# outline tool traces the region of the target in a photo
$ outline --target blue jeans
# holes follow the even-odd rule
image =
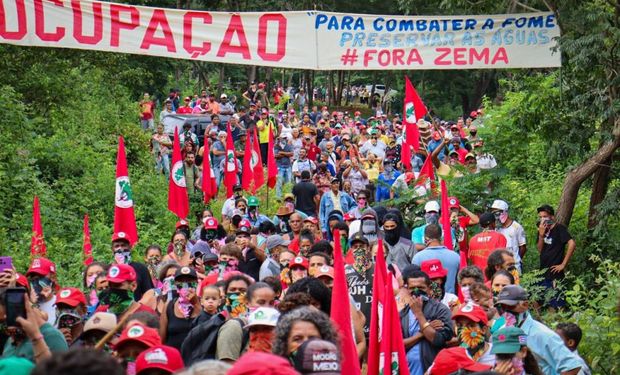
[[[213,168],[213,172],[215,176],[216,180],[216,186],[218,189],[219,191],[219,187],[223,179],[223,177],[224,171],[220,169],[220,167],[219,165],[215,165],[211,168]]]
[[[166,179],[169,179],[170,173],[170,165],[169,156],[167,153],[166,155],[162,155],[160,159],[156,160],[156,164],[155,168],[158,173],[159,173],[163,170],[164,173],[166,177]]]
[[[276,184],[276,197],[281,199],[282,195],[282,188],[283,184],[292,182],[292,171],[291,167],[278,167],[278,172]]]

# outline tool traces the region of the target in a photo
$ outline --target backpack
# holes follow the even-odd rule
[[[193,327],[183,342],[181,348],[181,354],[186,367],[192,364],[203,360],[212,359],[216,359],[217,341],[221,327],[227,322],[225,313],[219,313],[207,321]],[[242,345],[241,348],[245,348],[249,339],[249,331],[244,328],[243,333]],[[243,328],[245,322],[238,318],[234,318],[241,326]]]

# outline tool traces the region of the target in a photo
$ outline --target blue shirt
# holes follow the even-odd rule
[[[424,231],[427,225],[428,224],[424,224],[418,227],[417,227],[412,230],[411,241],[415,244],[420,244],[424,245]],[[457,244],[454,229],[451,230],[452,236],[452,240],[453,244]]]
[[[576,368],[581,367],[581,363],[575,354],[568,349],[559,335],[545,325],[533,319],[528,312],[527,317],[520,327],[527,335],[527,346],[533,353],[542,372],[547,375],[553,375],[568,371]]]
[[[406,356],[409,372],[410,375],[423,375],[424,371],[420,353],[420,346],[419,342],[407,350]],[[408,328],[410,337],[418,333],[420,328],[419,323],[412,311],[409,309],[408,313],[409,317],[409,326]]]
[[[434,259],[439,259],[443,266],[448,272],[445,288],[445,292],[455,294],[456,292],[455,283],[460,263],[460,256],[455,251],[447,249],[444,245],[438,246],[428,247],[414,255],[412,263],[420,266],[423,261]]]
[[[384,173],[379,174],[378,178],[378,182],[376,188],[376,192],[375,201],[378,202],[390,199],[390,193],[391,187],[399,176],[400,176],[400,172],[394,171],[391,179],[387,179]]]

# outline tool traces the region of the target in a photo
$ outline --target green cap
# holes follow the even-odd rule
[[[517,327],[504,327],[495,332],[492,337],[492,345],[491,354],[513,354],[519,351],[521,347],[527,345],[527,335],[523,330]]]
[[[254,196],[250,196],[248,199],[248,203],[247,204],[248,206],[257,207],[259,206],[259,200],[258,198]]]
[[[16,357],[9,357],[0,360],[0,375],[26,375],[30,374],[32,370],[35,366],[32,362],[24,358]]]

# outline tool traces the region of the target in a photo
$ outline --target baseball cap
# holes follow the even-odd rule
[[[180,352],[174,347],[163,345],[158,345],[144,351],[137,356],[136,363],[136,374],[140,374],[142,371],[152,369],[160,369],[168,372],[172,374],[184,368],[184,364]]]
[[[481,323],[486,325],[488,323],[488,319],[485,311],[479,306],[470,303],[466,303],[468,304],[461,305],[457,311],[457,312],[452,314],[452,319],[455,320],[459,317],[464,317],[469,319],[477,323]]]
[[[448,200],[449,205],[449,209],[456,208],[460,208],[460,201],[455,197],[449,197]]]
[[[31,274],[37,274],[43,276],[47,276],[51,274],[56,274],[56,268],[54,263],[48,259],[41,257],[42,258],[37,258],[32,261],[26,275],[27,276]]]
[[[289,360],[275,354],[259,352],[248,352],[240,357],[235,363],[233,367],[225,374],[229,375],[299,375],[292,366]]]
[[[528,295],[526,291],[521,287],[517,285],[506,285],[501,291],[497,297],[497,301],[496,304],[502,304],[512,306],[516,306],[519,302],[528,300]]]
[[[183,226],[185,226],[189,227],[189,222],[188,224],[187,220],[182,219],[178,221],[177,221],[175,226],[176,228],[177,229]]]
[[[309,222],[315,224],[315,225],[318,224],[318,220],[317,218],[312,216],[309,216],[302,221],[307,222]]]
[[[491,354],[512,354],[518,352],[521,348],[523,346],[527,344],[527,334],[521,329],[514,326],[504,327],[496,331],[492,336],[492,345]]]
[[[264,110],[263,108],[262,112],[261,110],[262,114],[269,114],[269,110],[265,108]]]
[[[112,242],[120,240],[124,240],[129,242],[129,239],[127,233],[122,231],[118,231],[120,232],[115,232],[112,237]]]
[[[234,209],[232,215],[233,219],[236,216],[242,216],[244,215],[242,211],[239,209]]]
[[[361,231],[359,231],[353,235],[350,239],[350,243],[351,245],[356,242],[362,242],[368,245],[369,243],[368,239],[366,239],[366,238]]]
[[[249,234],[251,230],[251,223],[246,219],[242,219],[239,223],[238,227],[235,233],[237,234],[246,233],[244,234]]]
[[[469,153],[467,153],[465,157],[465,160],[472,158],[475,159],[477,158],[473,155],[475,154]]]
[[[447,276],[447,270],[443,268],[442,262],[438,259],[431,259],[422,262],[420,266],[422,271],[427,274],[430,279],[442,278]]]
[[[141,343],[145,345],[150,348],[161,344],[161,339],[159,335],[157,330],[143,325],[138,323],[137,323],[125,328],[122,332],[117,342],[113,348],[118,351],[120,347],[132,341]]]
[[[204,219],[204,228],[207,229],[217,229],[218,227],[218,221],[216,218],[212,217],[207,217],[209,218]]]
[[[106,278],[108,282],[115,283],[122,283],[126,281],[136,281],[136,273],[132,266],[125,264],[119,264],[117,265],[112,265],[109,269]]]
[[[220,98],[227,98],[227,95],[223,93],[224,94],[221,94]]]
[[[434,200],[430,201],[429,201],[425,204],[424,209],[426,213],[433,212],[438,212],[440,211],[440,207],[438,202]]]
[[[106,333],[110,332],[117,324],[117,319],[115,314],[106,312],[95,312],[85,323],[81,337],[85,335],[86,333],[94,331],[98,331]]]
[[[213,262],[218,262],[219,258],[217,255],[211,252],[207,252],[209,253],[204,254],[202,258],[202,259],[204,263]]]
[[[243,190],[242,185],[240,184],[235,184],[233,187],[233,191],[239,191]]]
[[[288,193],[286,194],[285,194],[283,199],[285,200],[289,199],[293,199],[294,201],[295,197],[292,193]]]
[[[442,375],[454,373],[461,369],[474,372],[490,370],[492,366],[482,364],[474,361],[466,352],[466,348],[460,347],[454,347],[441,350],[436,357],[434,362],[430,370],[430,375]]]
[[[479,222],[480,226],[485,227],[485,228],[495,221],[495,217],[492,213],[488,212],[484,212],[486,213],[481,214],[479,218]]]
[[[541,212],[545,212],[549,214],[550,215],[554,215],[554,208],[551,206],[547,204],[544,204],[537,208],[537,212],[539,213]]]
[[[295,266],[300,266],[306,269],[307,270],[309,266],[308,259],[305,258],[300,256],[297,256],[290,261],[288,266],[289,268],[290,269],[294,267]]]
[[[86,299],[82,291],[76,288],[70,287],[61,289],[57,294],[56,299],[56,304],[64,304],[68,305],[72,307],[76,307],[80,304],[86,305]]]
[[[505,201],[501,200],[494,200],[494,202],[492,204],[491,209],[499,210],[503,211],[507,211],[509,209],[509,205]]]
[[[255,326],[267,326],[276,327],[280,314],[275,308],[269,307],[260,307],[255,310],[249,314],[248,319],[248,324],[246,324],[244,328]]]
[[[341,374],[341,368],[340,357],[338,349],[334,344],[328,341],[316,339],[312,339],[303,343],[298,349],[293,358],[293,363],[296,370],[305,375],[315,374],[328,375],[337,375]]]
[[[184,267],[178,268],[176,272],[175,273],[174,279],[176,280],[180,278],[187,277],[189,277],[197,279],[198,277],[196,271],[192,268],[185,266]]]
[[[266,249],[270,250],[278,246],[287,246],[291,243],[290,242],[289,240],[285,240],[282,236],[278,235],[271,235],[266,239],[265,243]]]
[[[330,266],[326,265],[322,265],[315,273],[313,277],[318,278],[322,276],[326,276],[329,277],[333,279],[334,277],[334,268]]]
[[[258,207],[259,205],[259,200],[258,198],[254,196],[250,196],[247,201],[247,206],[250,207]]]

